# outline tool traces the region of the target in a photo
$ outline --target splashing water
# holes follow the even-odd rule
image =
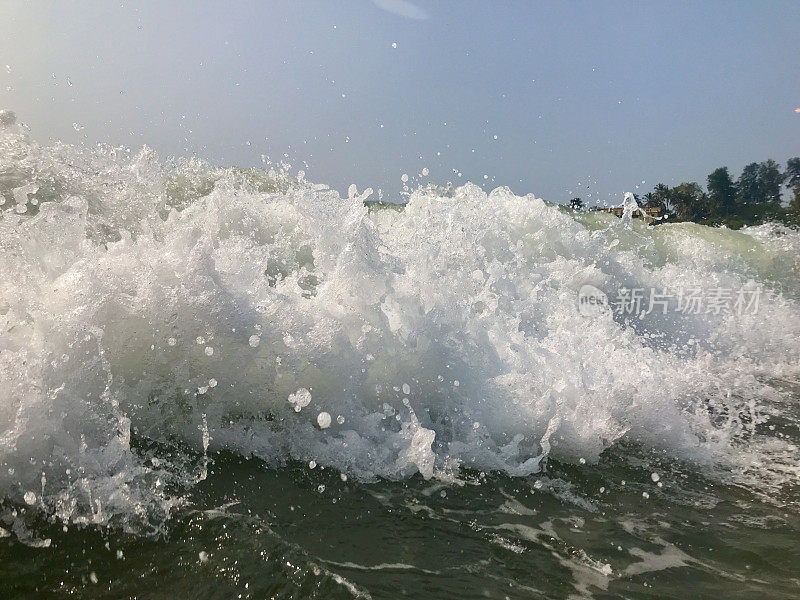
[[[546,456],[593,461],[616,440],[629,439],[688,460],[736,469],[753,462],[752,426],[765,417],[755,400],[777,394],[757,376],[795,377],[799,360],[800,310],[789,294],[764,298],[756,315],[651,315],[629,322],[614,315],[587,320],[576,314],[576,291],[586,283],[602,288],[724,285],[730,289],[761,281],[796,285],[798,233],[765,226],[738,233],[687,224],[619,232],[593,214],[578,221],[533,196],[520,197],[501,187],[488,194],[469,184],[442,196],[433,189],[414,191],[405,210],[369,213],[353,189],[347,198],[292,180],[284,173],[212,168],[193,160],[162,164],[148,148],[136,154],[113,148],[38,147],[16,128],[3,133],[2,294],[2,431],[0,492],[19,499],[45,472],[50,485],[49,505],[112,504],[103,510],[123,509],[147,470],[131,447],[131,434],[164,443],[212,444],[275,461],[312,458],[363,479],[405,477],[417,470],[455,473],[460,465],[521,475],[538,472]],[[306,388],[313,410],[294,413],[286,399]],[[12,209],[21,188],[40,200],[22,216]],[[313,427],[318,413],[345,414],[347,426]],[[434,434],[422,444],[406,432],[418,426]],[[631,228],[632,195],[626,194],[624,222]]]
[[[626,228],[632,228],[632,221],[634,213],[640,210],[640,208],[633,194],[627,191],[624,195],[622,221]]]
[[[417,473],[446,485],[467,469],[518,477],[546,473],[548,461],[591,466],[609,449],[631,444],[693,466],[715,480],[745,485],[774,500],[799,483],[795,441],[769,424],[789,420],[790,387],[800,378],[800,305],[798,301],[800,233],[770,224],[737,232],[688,224],[648,227],[631,219],[636,200],[626,193],[622,229],[612,216],[587,212],[576,216],[531,195],[519,197],[502,187],[487,194],[472,183],[455,189],[417,188],[403,210],[369,210],[353,185],[346,197],[278,171],[214,168],[196,160],[160,161],[152,150],[35,145],[13,119],[3,117],[0,133],[0,273],[0,496],[13,505],[25,503],[68,523],[158,524],[180,504],[185,488],[206,478],[208,452],[224,450],[279,466],[290,460],[329,466],[358,481],[405,480]],[[587,284],[612,296],[619,289],[766,289],[755,312],[686,314],[669,309],[631,314],[608,311],[588,319],[578,312],[578,291]]]

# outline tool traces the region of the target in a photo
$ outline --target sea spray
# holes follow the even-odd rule
[[[654,226],[597,214],[574,215],[540,199],[499,188],[487,193],[473,184],[447,190],[416,189],[403,210],[368,210],[355,188],[346,196],[279,171],[215,168],[196,160],[161,161],[151,149],[36,145],[20,126],[6,118],[0,136],[0,327],[0,496],[16,504],[36,493],[36,506],[65,520],[102,524],[115,519],[157,521],[179,500],[180,487],[206,477],[208,452],[225,449],[280,465],[291,459],[331,466],[362,481],[423,476],[448,480],[463,467],[520,476],[542,473],[549,457],[577,464],[592,463],[614,444],[630,442],[770,492],[798,479],[789,442],[758,429],[784,394],[771,381],[798,378],[800,321],[797,293],[799,234],[769,225],[737,232],[684,224]],[[672,309],[580,315],[578,293],[587,284],[612,297],[623,289],[767,289],[756,312],[685,314]],[[203,457],[190,477],[182,464],[160,459],[147,449],[165,447]]]

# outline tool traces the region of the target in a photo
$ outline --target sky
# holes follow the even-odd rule
[[[619,204],[625,191],[647,192],[657,183],[704,182],[708,173],[726,164],[736,177],[746,163],[773,158],[781,163],[800,154],[800,19],[800,3],[793,1],[695,2],[433,2],[394,0],[223,2],[0,2],[0,107],[13,110],[38,142],[107,143],[137,148],[145,144],[166,156],[198,156],[217,165],[260,165],[266,157],[305,171],[308,179],[344,191],[351,184],[383,190],[385,200],[402,201],[402,174],[415,184],[473,181],[488,190],[501,185],[559,203],[579,195],[589,204]]]

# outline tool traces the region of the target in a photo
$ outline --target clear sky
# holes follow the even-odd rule
[[[414,182],[474,181],[488,189],[501,185],[563,203],[578,194],[591,203],[619,202],[623,191],[648,191],[658,182],[704,181],[717,166],[728,165],[736,177],[745,163],[773,158],[782,163],[800,151],[800,3],[795,0],[726,2],[434,2],[391,0],[225,3],[0,2],[0,107],[13,109],[38,141],[107,142],[135,147],[146,143],[164,155],[197,155],[218,164],[260,165],[262,155],[286,160],[313,180],[345,190],[350,183],[384,189],[387,198],[398,200],[403,172]],[[430,176],[417,176],[427,166]]]

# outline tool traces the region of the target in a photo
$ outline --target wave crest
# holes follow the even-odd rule
[[[797,300],[799,234],[769,226],[734,232],[681,223],[648,228],[596,214],[574,215],[562,208],[500,187],[487,194],[471,183],[453,190],[417,189],[403,210],[367,210],[363,194],[345,196],[278,171],[214,168],[197,161],[162,161],[148,148],[135,154],[120,148],[39,147],[13,122],[0,132],[0,190],[6,202],[0,217],[0,373],[0,494],[10,500],[34,502],[65,519],[105,522],[116,514],[152,514],[152,504],[167,512],[175,501],[163,489],[168,478],[196,479],[132,449],[132,439],[193,446],[198,453],[223,447],[275,463],[293,459],[324,463],[361,478],[452,477],[461,466],[522,476],[539,472],[549,458],[594,461],[612,444],[624,439],[687,460],[752,474],[753,448],[780,455],[786,448],[752,442],[781,393],[770,378],[798,380],[800,315]],[[765,295],[756,314],[671,314],[581,316],[577,307],[578,291],[586,284],[605,290],[686,286],[739,288],[783,285],[785,293]]]

